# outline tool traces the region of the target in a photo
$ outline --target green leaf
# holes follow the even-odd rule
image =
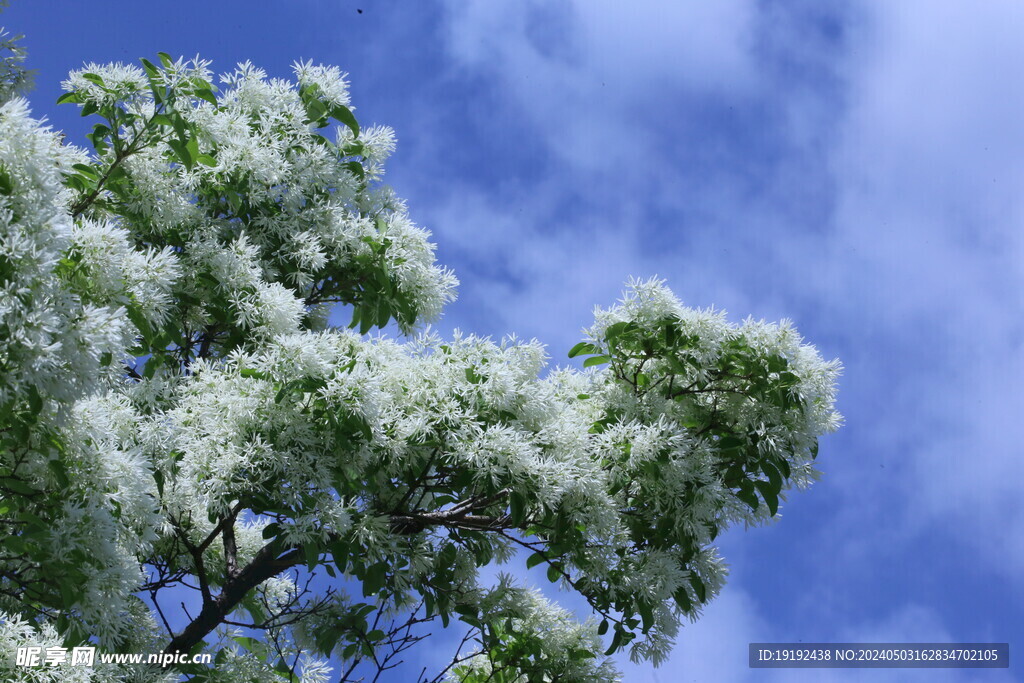
[[[699,576],[691,572],[689,576],[689,584],[693,587],[695,594],[699,600],[703,603],[707,602],[706,588]]]
[[[102,123],[98,123],[94,125],[91,133],[87,135],[94,146],[102,145],[104,143],[104,139],[112,133],[112,130],[106,125]]]
[[[160,60],[165,68],[170,68],[173,66],[174,62],[170,55],[164,52],[158,52],[157,55]]]
[[[188,143],[185,143],[175,139],[170,139],[167,142],[183,165],[190,170],[194,163]]]
[[[457,547],[452,543],[446,543],[441,552],[439,553],[437,562],[440,567],[445,568],[451,567],[454,565],[457,558]]]
[[[570,659],[574,661],[596,658],[597,655],[589,650],[581,648],[575,648],[570,651]]]
[[[385,585],[387,565],[383,562],[378,562],[368,567],[363,578],[363,592],[364,596],[369,596],[378,594]]]
[[[326,116],[327,112],[327,107],[320,99],[309,98],[305,103],[305,108],[310,122],[318,122]]]
[[[778,469],[770,462],[766,460],[761,460],[760,465],[761,469],[768,478],[770,484],[773,491],[777,494],[781,491],[783,484],[783,479],[781,474]]]
[[[136,305],[132,305],[127,307],[128,318],[139,332],[142,337],[143,343],[147,348],[151,345],[151,341],[153,337],[153,329],[149,326],[149,322]]]
[[[545,556],[542,553],[536,552],[527,558],[526,565],[527,569],[529,569],[540,564],[546,560]]]
[[[332,556],[334,564],[339,571],[345,571],[348,564],[348,559],[350,550],[347,544],[340,542],[335,542],[328,548]]]
[[[73,103],[81,103],[77,92],[69,92],[62,95],[57,99],[56,104]]]
[[[77,163],[72,166],[72,168],[80,173],[93,179],[99,179],[100,175],[98,171],[92,166],[85,164]]]
[[[78,582],[65,579],[59,581],[59,589],[64,608],[69,609],[78,602],[81,595],[81,586]]]
[[[320,548],[315,544],[305,544],[303,548],[307,567],[311,572],[316,567],[319,562]]]
[[[185,120],[178,113],[174,113],[171,117],[172,124],[179,141],[183,143],[187,143],[187,128]]]
[[[568,357],[572,358],[582,354],[593,354],[598,352],[598,349],[592,344],[585,342],[581,342],[572,347],[568,353]]]
[[[598,628],[598,635],[601,636],[605,635],[608,631],[609,625],[607,618],[601,620],[601,622]]]
[[[738,449],[747,443],[739,437],[730,434],[718,440],[717,445],[721,450],[733,450]]]
[[[796,374],[787,371],[779,373],[779,381],[782,386],[787,387],[791,387],[799,384],[800,380]]]
[[[81,73],[81,78],[90,82],[97,85],[105,88],[105,84],[102,78],[98,74],[92,73]]]
[[[186,148],[189,152],[189,156],[193,163],[196,161],[199,155],[198,142],[197,137],[193,137],[188,140],[186,144]]]
[[[666,346],[673,347],[678,337],[678,329],[674,323],[666,323],[664,327],[664,334]]]
[[[388,324],[392,316],[390,307],[384,299],[378,301],[377,314],[376,322],[378,327],[382,328]]]
[[[585,368],[603,364],[610,362],[610,357],[602,355],[592,356],[583,362],[583,367]]]
[[[653,606],[649,603],[645,601],[641,601],[637,606],[638,612],[640,613],[642,620],[642,632],[646,635],[654,624],[654,617]]]
[[[551,563],[547,569],[547,576],[548,580],[552,582],[556,582],[563,578],[561,567],[558,563]]]
[[[753,510],[757,510],[759,503],[759,499],[752,489],[742,488],[736,494],[737,498],[748,505]],[[749,484],[749,480],[744,480],[745,483]]]
[[[279,674],[281,678],[282,678],[290,683],[297,680],[288,666],[283,657],[278,659],[274,666],[274,671]]]
[[[350,161],[343,164],[343,167],[347,169],[355,175],[360,181],[365,180],[366,175],[365,170],[360,162],[356,161]]]
[[[789,462],[784,458],[778,458],[776,461],[780,472],[785,479],[789,479],[791,475],[791,470]]]
[[[366,334],[374,327],[374,321],[371,313],[366,306],[360,308],[359,332],[362,336]]]
[[[743,475],[738,484],[739,489],[736,493],[736,498],[750,506],[752,510],[757,510],[760,503],[758,496],[755,492],[754,484]]]
[[[768,506],[769,511],[772,517],[777,513],[779,502],[777,494],[770,483],[762,480],[755,480],[754,485],[761,494],[765,502]]]
[[[358,137],[360,130],[358,122],[350,109],[342,105],[335,105],[331,111],[331,116],[347,126],[352,130],[354,135]]]
[[[88,192],[88,184],[82,176],[78,175],[70,175],[65,178],[65,184],[69,187],[83,193]],[[10,195],[10,192],[4,193]]]
[[[159,71],[152,62],[145,58],[140,58],[140,62],[141,62],[148,76],[152,79],[159,78],[160,74]]]
[[[511,520],[514,526],[521,526],[524,522],[526,518],[527,500],[521,493],[515,492],[510,493],[510,514]]]
[[[199,88],[194,91],[195,96],[210,103],[216,107],[218,104],[216,97],[210,88]]]
[[[621,626],[616,625],[615,633],[611,644],[604,654],[608,656],[612,655],[618,650],[622,640],[624,632]]]
[[[673,595],[674,598],[677,604],[684,613],[690,613],[693,607],[689,594],[685,588],[686,587],[680,587]]]
[[[247,636],[234,636],[232,639],[244,649],[253,654],[262,657],[267,653],[266,646],[263,642],[254,638]]]
[[[63,462],[59,460],[50,460],[47,464],[57,481],[59,486],[63,487],[67,487],[70,482],[67,471],[67,469]]]
[[[606,330],[604,335],[607,340],[611,341],[615,339],[625,332],[629,331],[636,328],[636,323],[626,321],[622,321],[611,325]]]
[[[34,385],[29,385],[28,390],[28,400],[30,412],[34,416],[38,416],[42,409],[44,402],[42,397],[39,392],[38,388]]]

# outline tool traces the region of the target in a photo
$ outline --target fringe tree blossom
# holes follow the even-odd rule
[[[341,681],[391,669],[434,620],[467,628],[464,646],[433,680],[618,681],[608,655],[627,648],[634,659],[663,661],[679,631],[721,590],[727,575],[714,538],[732,523],[756,526],[774,519],[788,492],[813,482],[819,437],[840,424],[833,405],[838,363],[824,361],[787,323],[729,322],[721,311],[686,309],[660,281],[631,282],[618,305],[596,311],[595,322],[569,356],[585,358],[582,370],[547,367],[547,352],[539,342],[457,335],[447,341],[421,329],[454,297],[456,278],[436,263],[429,233],[413,224],[401,200],[379,182],[395,140],[389,128],[361,128],[351,111],[347,83],[336,68],[296,63],[297,84],[271,78],[247,62],[213,85],[207,63],[161,56],[157,64],[88,66],[69,75],[62,99],[97,117],[89,154],[57,142],[18,99],[0,107],[0,630],[2,642],[96,642],[103,651],[217,652],[215,666],[179,665],[176,673],[200,680],[336,680],[328,659],[341,661]],[[584,623],[504,575],[494,587],[480,584],[482,566],[521,561],[587,600],[595,617]],[[348,330],[327,325],[327,310],[341,302],[354,313]],[[366,335],[392,320],[409,336],[403,342]],[[82,680],[119,680],[141,673],[95,669]],[[193,591],[197,607],[182,615],[173,609],[183,591]],[[24,680],[50,680],[23,667]]]

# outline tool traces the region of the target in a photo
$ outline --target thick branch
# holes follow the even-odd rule
[[[431,512],[395,514],[390,516],[390,525],[393,533],[408,535],[414,534],[424,530],[427,526],[444,526],[450,528],[459,528],[473,530],[505,530],[514,528],[508,515],[498,517],[470,514],[465,511],[456,511],[447,510]]]
[[[165,649],[166,653],[188,652],[227,618],[250,591],[268,579],[306,561],[302,546],[283,549],[277,543],[271,543],[262,548],[248,565],[233,575],[229,573],[220,594],[214,598],[205,601],[202,611]],[[390,515],[392,532],[403,534],[417,533],[428,526],[439,526],[478,530],[507,530],[513,528],[507,515],[496,517],[472,514],[472,510],[486,507],[508,494],[506,489],[491,496],[473,499],[451,509],[428,512],[413,512]],[[218,528],[224,530],[226,549],[231,542],[229,525],[221,523]]]
[[[226,574],[229,578],[233,577],[238,573],[237,562],[237,551],[233,520],[224,527],[223,538],[223,542],[225,557],[225,564]]]
[[[176,637],[165,648],[164,653],[188,652],[200,642],[224,620],[250,591],[268,579],[304,561],[304,554],[301,547],[289,549],[282,556],[280,548],[276,543],[271,543],[261,549],[249,564],[234,577],[227,580],[220,594],[213,600],[205,604],[197,617]]]

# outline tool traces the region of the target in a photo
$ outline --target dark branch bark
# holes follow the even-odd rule
[[[233,578],[227,580],[220,594],[210,602],[205,604],[199,615],[176,637],[165,648],[164,653],[188,652],[199,643],[223,621],[237,606],[248,592],[270,578],[290,568],[303,562],[304,555],[301,548],[291,548],[281,556],[279,547],[272,542],[260,550],[250,563]]]
[[[244,568],[227,577],[219,595],[208,600],[205,594],[203,609],[178,636],[174,637],[165,649],[165,653],[188,652],[224,621],[250,591],[268,579],[306,561],[303,546],[284,548],[273,542],[262,548]],[[425,512],[412,512],[390,515],[392,532],[407,535],[415,534],[429,526],[482,530],[506,531],[512,528],[510,519],[504,516],[496,517],[472,514],[473,510],[485,507],[507,495],[507,489],[494,495],[471,500],[448,510]],[[218,526],[225,535],[225,551],[233,539],[228,539],[230,524]]]
[[[226,575],[230,578],[236,576],[238,572],[237,563],[237,552],[233,521],[232,517],[232,523],[227,524],[224,528],[223,535],[223,543],[225,555],[225,563]]]

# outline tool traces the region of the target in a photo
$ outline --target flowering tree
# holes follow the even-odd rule
[[[584,356],[583,369],[544,370],[545,350],[535,342],[414,334],[454,297],[456,279],[435,263],[428,233],[412,224],[402,202],[380,180],[394,141],[388,128],[359,128],[338,69],[296,63],[296,84],[274,79],[246,63],[212,86],[207,62],[175,62],[165,54],[141,67],[91,65],[70,75],[61,100],[96,118],[87,152],[62,144],[16,98],[0,108],[0,652],[8,667],[19,644],[92,642],[111,652],[217,652],[213,667],[184,664],[163,672],[122,665],[18,671],[34,680],[179,679],[240,681],[325,680],[340,660],[342,681],[387,670],[424,634],[426,621],[461,622],[466,637],[448,666],[420,677],[463,681],[618,680],[608,655],[627,647],[634,658],[661,661],[682,623],[718,594],[726,574],[712,542],[732,522],[756,525],[772,520],[786,491],[812,482],[818,436],[836,427],[832,388],[839,364],[824,362],[787,324],[729,323],[719,311],[687,309],[659,282],[632,282],[620,304],[602,311],[570,356]],[[584,624],[505,574],[493,586],[480,583],[478,569],[494,562],[546,567],[547,578],[583,596],[596,615]],[[328,310],[341,302],[353,311],[349,330],[327,324]],[[394,320],[408,341],[366,336]]]
[[[0,27],[0,103],[5,102],[15,95],[22,94],[32,88],[34,80],[34,71],[24,68],[24,63],[27,53],[24,47],[18,43],[24,37],[20,35],[11,36],[4,28]],[[0,0],[0,12],[7,8],[10,0]]]

